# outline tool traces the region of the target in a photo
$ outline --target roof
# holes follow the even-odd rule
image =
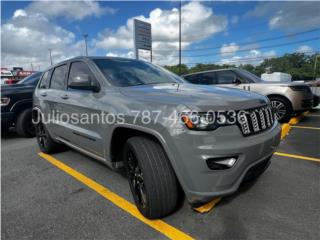
[[[102,59],[110,59],[127,60],[133,60],[140,61],[135,59],[129,58],[117,57],[101,56],[78,56],[76,57],[70,58],[65,60],[52,65],[53,66],[48,67],[45,71],[47,71],[47,70],[55,67],[61,65],[70,61],[79,60],[85,60]]]
[[[198,72],[187,74],[181,76],[183,77],[190,76],[192,75],[204,73],[214,72],[223,71],[230,70],[228,71],[233,70],[238,70],[238,68],[224,68],[222,69],[217,69],[209,70]]]

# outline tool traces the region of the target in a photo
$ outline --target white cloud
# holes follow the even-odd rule
[[[221,64],[230,64],[238,66],[242,64],[246,64],[259,65],[265,59],[272,58],[277,56],[275,51],[274,50],[266,51],[268,52],[263,52],[253,49],[255,50],[250,50],[248,54],[241,56],[234,56],[230,58],[224,59],[223,59],[218,63]]]
[[[26,17],[27,15],[26,11],[22,9],[19,9],[15,11],[13,17],[14,18],[22,17]]]
[[[174,8],[170,10],[165,10],[158,8],[151,11],[148,17],[142,16],[138,16],[128,19],[126,25],[121,26],[115,31],[107,29],[100,33],[95,41],[95,46],[98,48],[109,50],[124,48],[125,49],[133,49],[133,22],[134,18],[151,23],[152,24],[153,54],[155,62],[159,64],[177,64],[178,60],[177,56],[179,43],[178,42],[178,26],[179,24],[178,9]],[[183,49],[189,46],[193,43],[203,40],[214,34],[225,30],[227,26],[227,17],[220,15],[215,15],[211,8],[207,7],[199,2],[190,2],[182,6],[182,47]]]
[[[289,30],[310,28],[319,26],[320,18],[320,1],[298,1],[284,1],[282,2],[266,2],[260,3],[251,11],[246,14],[247,17],[262,17],[266,16],[269,17],[269,25],[270,29],[278,29],[280,28]]]
[[[129,51],[124,53],[114,52],[108,52],[106,55],[106,56],[111,57],[115,57],[130,58],[134,58],[134,53],[133,51]]]
[[[232,43],[230,44],[223,44],[221,48],[220,47],[220,52],[221,56],[229,56],[233,55],[238,51],[240,47],[236,43]]]
[[[88,1],[36,1],[38,2],[33,2],[27,7],[26,11],[31,14],[41,13],[48,18],[63,17],[72,20],[81,20],[89,16],[94,16],[98,17],[104,14],[113,14],[118,10],[108,7],[102,7],[98,2]]]
[[[312,51],[313,50],[312,47],[311,47],[307,45],[304,45],[300,46],[297,50],[297,52],[302,53],[307,53]]]
[[[1,57],[2,65],[7,67],[20,66],[29,69],[31,68],[31,63],[38,68],[39,64],[42,70],[50,64],[48,48],[52,49],[52,56],[55,63],[68,58],[80,55],[84,55],[84,41],[77,41],[73,32],[67,30],[57,25],[53,22],[53,18],[64,17],[68,19],[79,20],[92,15],[99,16],[107,11],[106,8],[101,8],[98,2],[54,2],[32,2],[24,9],[19,9],[15,11],[12,18],[1,26],[1,36],[2,40],[1,53]]]

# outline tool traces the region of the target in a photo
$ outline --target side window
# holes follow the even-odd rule
[[[206,72],[208,73],[203,73],[199,79],[199,84],[208,85],[217,84],[216,77],[215,73],[213,72]]]
[[[217,73],[216,71],[217,79],[218,84],[233,84],[235,79],[236,79],[236,75],[231,71],[218,71]]]
[[[196,74],[194,75],[190,75],[185,77],[186,81],[190,82],[188,83],[199,84],[199,82],[198,75]]]
[[[50,88],[53,89],[63,90],[64,88],[65,78],[67,69],[67,65],[61,65],[63,66],[56,67],[54,70],[51,80]]]
[[[82,75],[88,75],[91,80],[94,81],[95,78],[94,77],[91,71],[87,65],[86,63],[82,62],[74,62],[71,64],[70,71],[68,79],[68,84],[74,79],[75,79]]]
[[[47,71],[43,74],[43,75],[41,79],[41,81],[39,87],[39,88],[44,89],[48,89],[50,84],[50,79],[52,71],[52,69],[51,69]]]

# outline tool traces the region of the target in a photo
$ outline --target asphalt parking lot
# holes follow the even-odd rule
[[[133,201],[127,181],[122,172],[115,172],[96,161],[71,150],[50,156],[38,155],[39,151],[35,138],[31,139],[19,138],[14,132],[2,137],[2,166],[1,170],[2,176],[2,225],[1,238],[6,239],[146,239],[187,239],[188,237],[198,239],[320,239],[320,133],[320,110],[309,113],[290,129],[289,134],[282,141],[269,169],[253,183],[244,184],[236,194],[223,198],[209,213],[201,214],[191,209],[184,201],[176,212],[160,221],[150,221],[142,218],[132,206]]]

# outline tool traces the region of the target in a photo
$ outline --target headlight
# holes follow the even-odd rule
[[[296,91],[302,91],[311,92],[311,90],[309,86],[299,85],[295,86],[289,86],[291,90]]]
[[[1,107],[4,106],[5,106],[9,105],[10,101],[10,98],[6,97],[2,97],[1,100]]]
[[[214,130],[221,126],[231,125],[235,123],[236,121],[236,117],[232,115],[236,115],[237,114],[233,111],[229,111],[231,112],[207,112],[203,113],[193,112],[185,112],[181,114],[181,119],[182,121],[189,129],[194,130],[206,131],[210,130]]]

